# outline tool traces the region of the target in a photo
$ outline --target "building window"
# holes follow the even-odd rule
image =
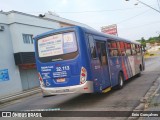
[[[29,34],[22,34],[23,38],[23,42],[26,44],[33,44],[33,37],[32,39],[33,35]]]

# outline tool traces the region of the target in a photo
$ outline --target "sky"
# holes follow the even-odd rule
[[[160,34],[160,13],[146,6],[139,2],[136,6],[137,0],[132,0],[128,1],[122,0],[0,0],[0,10],[2,10],[6,12],[13,10],[30,14],[38,16],[39,14],[43,14],[48,12],[49,11],[55,12],[57,14],[61,17],[72,20],[82,23],[86,24],[99,31],[100,31],[101,27],[104,26],[115,24],[117,24],[118,32],[118,36],[124,38],[132,40],[137,40],[142,38],[143,37],[146,39],[157,36]],[[160,11],[160,9],[158,6],[158,1],[160,2],[160,0],[141,0],[143,2],[147,4]]]

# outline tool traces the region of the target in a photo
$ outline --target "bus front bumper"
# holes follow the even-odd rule
[[[43,96],[47,96],[52,95],[61,94],[76,93],[93,93],[93,82],[91,81],[86,81],[84,84],[78,85],[73,86],[61,87],[48,88],[41,86],[41,91],[42,89]]]

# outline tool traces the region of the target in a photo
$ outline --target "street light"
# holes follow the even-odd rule
[[[138,3],[140,3],[156,11],[160,13],[160,11],[147,4],[139,0],[136,0],[139,2],[134,5],[138,5]],[[128,1],[130,0],[125,0]]]

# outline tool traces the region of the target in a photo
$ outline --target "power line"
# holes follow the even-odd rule
[[[129,8],[119,9],[121,8],[117,9],[110,9],[106,10],[108,9],[104,10],[96,10],[82,11],[77,11],[71,12],[73,11],[66,11],[68,12],[64,11],[66,12],[62,11],[55,11],[55,13],[90,13],[94,12],[92,13],[97,12],[108,12],[121,11],[130,10],[135,9],[139,9],[143,7],[132,7],[134,8]],[[42,12],[38,11],[40,12],[25,12],[28,13],[44,13],[41,11]]]
[[[151,10],[149,9],[145,11],[134,16],[128,18],[114,24],[120,24],[124,22],[135,18],[146,13],[147,12]],[[98,23],[97,21],[96,23]],[[94,21],[94,23],[95,23],[95,22]]]
[[[160,11],[149,5],[139,0],[137,0],[138,2],[154,10],[160,13]]]
[[[160,22],[160,21],[154,21],[154,22],[141,25],[131,27],[127,28],[122,28],[123,29],[132,29],[141,27],[150,25],[155,24],[159,24]],[[121,28],[120,28],[120,29],[121,29]]]
[[[139,7],[135,7],[137,8],[132,8],[118,9],[114,9],[102,10],[98,10],[88,11],[84,11],[70,12],[56,12],[59,13],[82,13],[95,12],[106,12],[119,11],[129,10],[134,9],[141,8]]]
[[[147,10],[141,13],[131,17],[123,20],[117,23],[118,24],[119,24],[132,19],[143,14],[144,14],[150,10],[151,9]]]
[[[144,14],[150,10],[151,9],[149,9],[145,11],[136,15],[129,18],[123,20],[115,24],[119,24],[124,22],[135,18],[139,16]],[[156,21],[154,22],[145,24],[133,27],[129,28],[125,28],[128,29],[133,29],[139,27],[147,26],[148,25],[160,23],[160,21]]]

